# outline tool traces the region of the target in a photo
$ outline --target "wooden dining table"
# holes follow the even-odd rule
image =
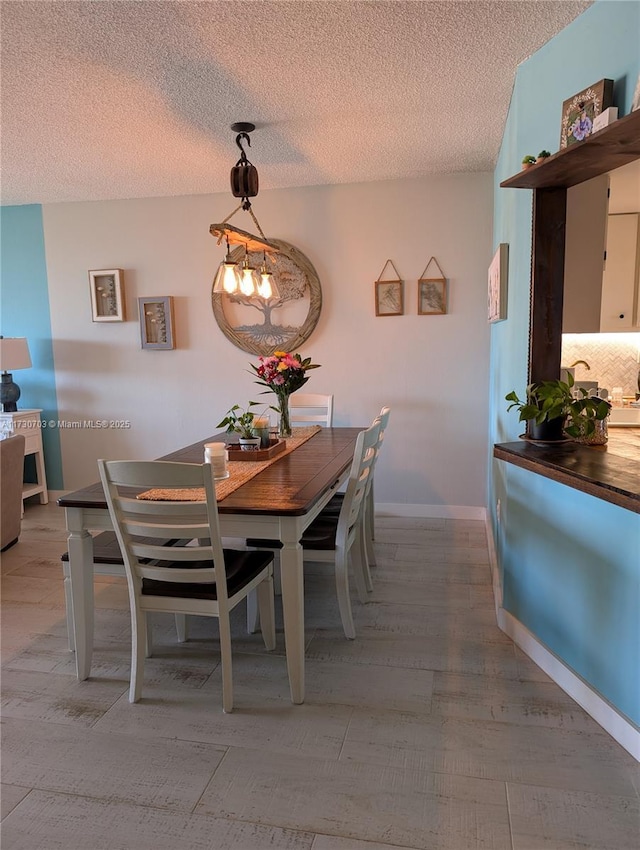
[[[225,537],[275,539],[283,543],[280,551],[285,648],[292,703],[299,704],[304,701],[305,686],[304,669],[304,601],[303,550],[299,542],[305,530],[348,477],[360,428],[324,428],[290,453],[280,458],[219,502],[218,507],[221,534]],[[71,646],[75,649],[77,678],[82,681],[90,677],[94,634],[94,556],[92,531],[112,529],[102,484],[98,482],[58,498],[58,505],[64,508],[68,533],[68,554],[67,599],[70,605],[67,615]],[[164,456],[160,460],[194,463],[203,463],[204,443],[226,439],[224,434],[217,434]]]

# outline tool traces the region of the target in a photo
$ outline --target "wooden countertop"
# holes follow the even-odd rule
[[[523,440],[495,445],[493,455],[497,458],[604,500],[636,513],[640,513],[640,428],[610,428],[607,446],[601,447],[589,447],[570,442],[553,445],[540,445]]]

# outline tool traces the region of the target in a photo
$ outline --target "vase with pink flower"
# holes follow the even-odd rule
[[[279,415],[279,434],[281,438],[290,437],[292,433],[289,403],[289,398],[291,394],[301,388],[310,378],[305,373],[311,369],[318,368],[320,364],[311,364],[311,358],[303,358],[298,354],[293,354],[286,352],[276,351],[273,355],[259,357],[259,365],[250,364],[260,380],[255,381],[277,395],[278,407],[271,406]]]

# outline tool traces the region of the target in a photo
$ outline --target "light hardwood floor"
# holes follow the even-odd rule
[[[146,662],[143,700],[135,705],[128,704],[129,628],[126,587],[121,580],[96,579],[96,646],[92,679],[78,684],[67,646],[60,555],[66,549],[63,512],[55,505],[28,504],[20,543],[2,555],[2,850],[328,850],[578,850],[638,850],[640,831],[638,764],[500,632],[495,623],[483,523],[463,521],[378,518],[376,551],[378,559],[370,605],[353,604],[358,638],[352,643],[344,640],[327,565],[311,565],[306,574],[307,640],[307,700],[301,707],[290,704],[280,619],[276,653],[266,654],[260,635],[245,634],[242,610],[234,617],[234,714],[222,714],[216,621],[192,620],[190,642],[177,645],[171,616],[155,618],[155,655]]]

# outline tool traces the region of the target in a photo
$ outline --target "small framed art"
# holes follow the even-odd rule
[[[418,300],[417,309],[418,315],[441,315],[447,313],[447,281],[443,272],[436,258],[432,256],[424,270],[418,281]],[[439,273],[439,275],[427,276],[428,270],[433,262]]]
[[[446,314],[446,279],[423,279],[418,281],[418,315],[429,315]]]
[[[111,269],[109,270],[89,270],[89,275],[92,316],[92,322],[123,322],[125,318],[123,283],[123,271],[119,269]]]
[[[640,109],[640,74],[636,83],[632,102],[631,111],[635,111]]]
[[[376,281],[376,290],[375,294],[376,308],[376,316],[386,316],[403,315],[403,283],[400,279],[396,281]]]
[[[565,148],[590,136],[593,131],[593,122],[595,118],[612,105],[613,95],[613,79],[603,79],[580,92],[564,102],[562,108],[562,114],[560,148]]]
[[[501,243],[498,248],[493,258],[488,271],[488,321],[492,323],[506,319],[508,274],[508,243]]]
[[[174,333],[173,302],[173,296],[139,297],[139,313],[142,349],[163,350],[170,350],[175,348]]]
[[[391,260],[387,260],[379,277],[375,282],[375,310],[376,316],[392,316],[403,315],[404,311],[404,302],[403,283],[395,266]],[[394,279],[381,279],[389,263],[398,277]]]

